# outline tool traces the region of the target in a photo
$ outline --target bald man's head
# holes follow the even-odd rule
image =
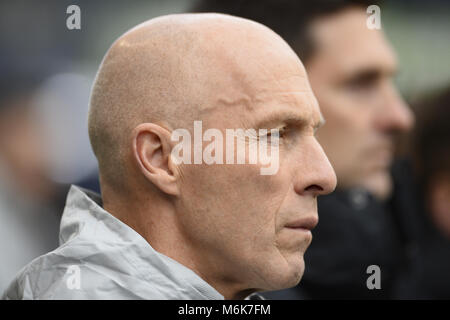
[[[257,89],[253,82],[268,66],[259,64],[263,55],[279,55],[280,50],[284,56],[288,52],[294,62],[298,64],[298,58],[281,38],[265,26],[249,20],[220,14],[178,14],[155,18],[135,27],[116,40],[107,53],[99,69],[93,88],[90,105],[89,124],[89,135],[94,152],[97,157],[102,181],[116,187],[122,187],[126,184],[127,156],[131,130],[141,123],[156,123],[170,130],[177,128],[185,128],[195,120],[201,119],[203,114],[212,108],[218,107],[217,100],[222,100],[224,105],[251,100],[252,90],[265,90],[259,83]],[[222,93],[223,99],[216,98]]]

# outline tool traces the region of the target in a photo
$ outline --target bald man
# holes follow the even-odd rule
[[[220,14],[187,14],[160,17],[141,24],[123,35],[113,44],[101,64],[92,92],[89,120],[90,139],[99,164],[101,197],[74,186],[69,193],[61,224],[60,247],[34,261],[21,271],[3,297],[9,299],[241,299],[255,292],[292,287],[300,281],[304,270],[303,254],[311,242],[311,231],[318,222],[316,197],[333,191],[336,185],[335,173],[315,137],[316,130],[323,121],[318,104],[311,90],[303,65],[297,56],[279,36],[265,26],[245,19]],[[245,150],[262,140],[269,144],[272,156],[277,151],[279,161],[277,171],[263,175],[260,170],[268,164],[262,161],[237,163],[199,161],[179,161],[174,152],[179,143],[174,137],[174,132],[183,132],[197,138],[199,122],[203,131],[213,133],[216,140],[231,130],[243,129],[256,134],[243,137]],[[182,158],[191,153],[194,159],[209,147],[183,142]],[[230,147],[227,139],[223,150],[233,157],[240,151]],[[220,154],[222,149],[217,148],[214,155]]]

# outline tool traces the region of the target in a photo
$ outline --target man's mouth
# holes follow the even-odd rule
[[[318,223],[318,217],[315,213],[315,215],[312,215],[297,219],[290,222],[285,225],[286,228],[309,232],[315,228]]]

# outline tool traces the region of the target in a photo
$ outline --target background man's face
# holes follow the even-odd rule
[[[246,288],[277,289],[293,286],[300,280],[304,269],[303,255],[311,241],[311,231],[286,227],[296,221],[307,219],[310,227],[317,223],[316,195],[331,192],[336,184],[335,174],[314,134],[314,129],[321,121],[320,111],[307,79],[298,59],[293,54],[295,64],[291,63],[277,68],[266,63],[263,72],[247,73],[249,86],[245,90],[240,86],[223,89],[222,96],[226,97],[226,101],[242,101],[234,105],[222,105],[209,113],[203,119],[203,130],[216,127],[225,135],[225,129],[280,128],[279,169],[275,175],[260,175],[261,164],[186,165],[181,169],[183,178],[187,183],[182,185],[182,198],[179,203],[184,229],[189,233],[188,238],[203,256],[209,259],[207,269],[221,275],[222,279],[208,279],[208,275],[201,275],[207,280],[235,283],[237,287],[243,284]],[[247,145],[258,141],[256,137],[247,141]]]
[[[338,188],[345,188],[357,186],[366,188],[381,198],[388,196],[391,189],[391,179],[388,171],[392,160],[393,150],[393,133],[411,128],[413,120],[412,115],[393,85],[391,79],[396,70],[396,59],[380,30],[369,30],[366,26],[367,15],[361,8],[351,8],[331,16],[324,17],[312,23],[311,33],[317,48],[306,67],[311,84],[327,123],[327,124],[318,134],[318,138],[331,162],[338,177]]]

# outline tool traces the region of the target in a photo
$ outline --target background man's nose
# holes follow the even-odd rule
[[[407,131],[413,127],[414,121],[414,116],[412,112],[397,91],[393,86],[390,86],[385,89],[385,98],[382,102],[383,106],[377,110],[377,124],[382,130],[392,132],[396,132]]]
[[[321,146],[315,138],[312,138],[313,140],[309,150],[304,150],[306,156],[301,158],[304,159],[303,163],[299,163],[301,169],[299,169],[294,187],[296,193],[303,195],[310,194],[314,196],[324,195],[333,192],[336,187],[337,181],[336,175],[334,170]]]

